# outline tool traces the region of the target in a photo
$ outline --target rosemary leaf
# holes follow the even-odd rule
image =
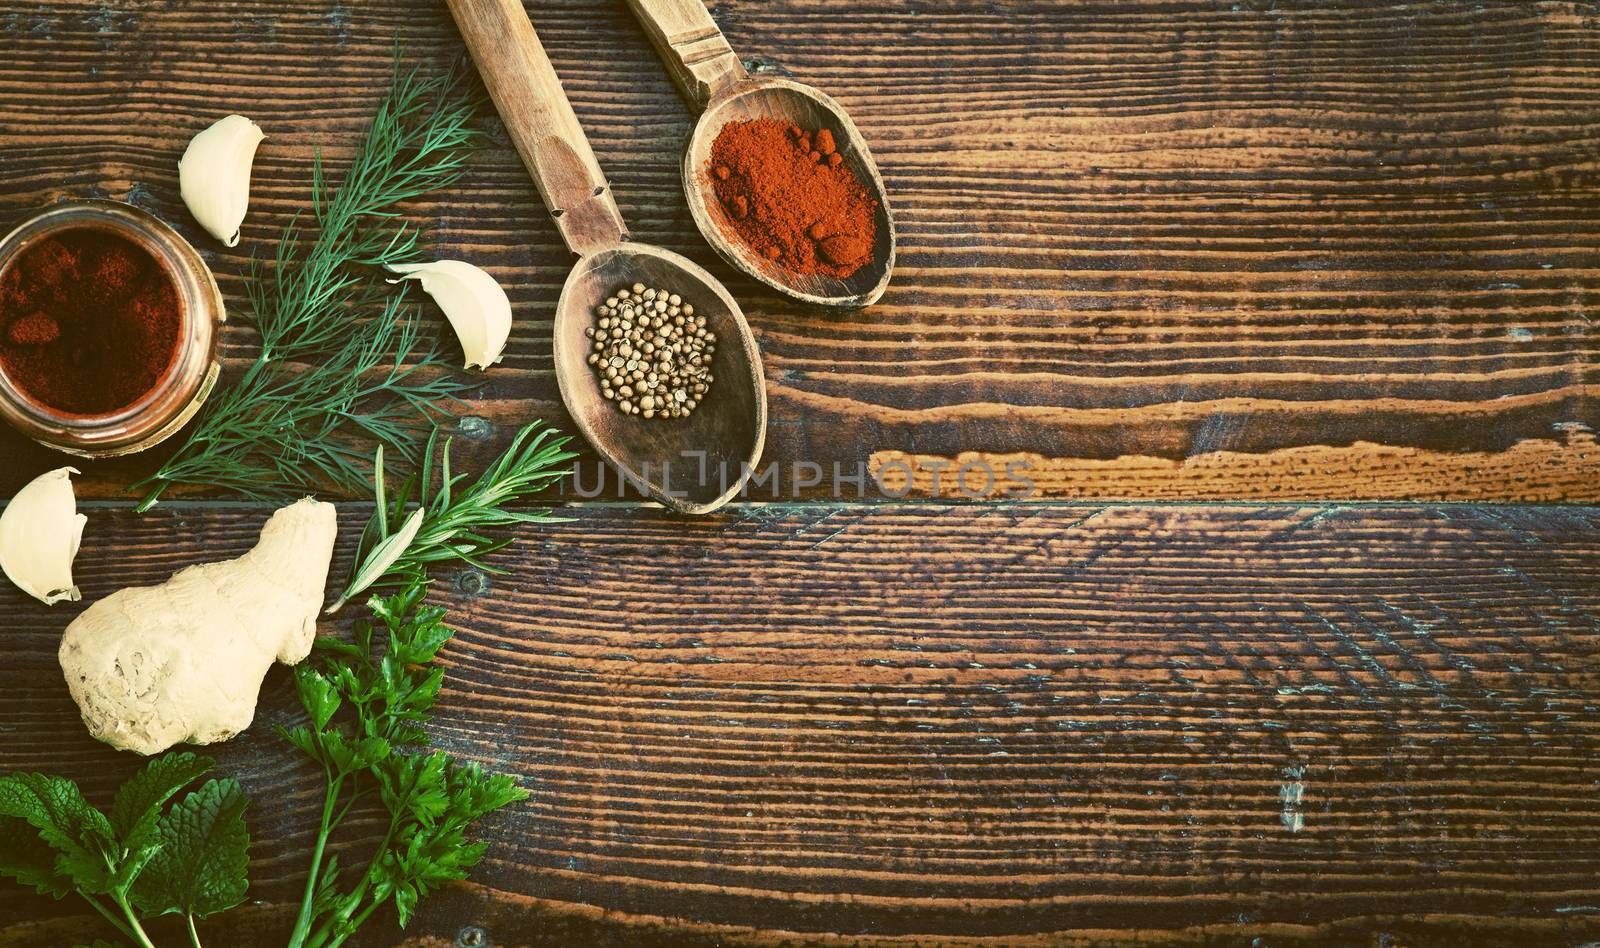
[[[475,106],[460,72],[435,78],[401,71],[397,59],[394,83],[373,119],[341,186],[330,191],[320,157],[313,162],[312,235],[298,216],[284,229],[270,265],[252,264],[247,290],[253,321],[261,337],[261,352],[237,382],[208,401],[186,440],[158,471],[132,486],[146,492],[138,510],[147,510],[173,484],[209,486],[257,499],[274,500],[328,484],[347,490],[358,489],[368,478],[370,449],[359,444],[366,438],[387,446],[401,461],[417,462],[428,430],[474,384],[452,375],[441,351],[420,340],[421,312],[383,281],[377,267],[414,258],[420,251],[418,229],[396,219],[395,205],[448,185],[459,178],[476,134],[469,126]]]
[[[437,432],[429,438],[420,469],[387,503],[381,453],[374,464],[375,508],[359,542],[350,580],[328,612],[333,613],[366,589],[426,583],[426,566],[444,561],[462,561],[489,572],[502,572],[482,558],[507,546],[510,539],[486,537],[480,530],[550,520],[547,510],[518,511],[507,508],[565,477],[576,454],[563,449],[570,439],[536,421],[521,430],[503,454],[470,486],[457,490],[466,475],[451,473],[449,439],[439,453],[440,483],[432,499],[406,515],[413,493],[425,499],[429,486]]]

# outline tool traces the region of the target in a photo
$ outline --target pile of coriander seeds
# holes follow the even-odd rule
[[[716,334],[707,330],[704,316],[696,316],[694,307],[675,293],[637,283],[619,290],[594,309],[596,324],[584,331],[593,341],[588,363],[595,369],[605,398],[616,403],[621,413],[649,418],[686,418],[706,395],[713,381],[711,366],[716,344]]]

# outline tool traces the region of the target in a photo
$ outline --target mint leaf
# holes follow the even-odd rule
[[[102,813],[88,804],[77,785],[64,778],[33,773],[18,773],[0,779],[0,816],[24,820],[33,827],[42,841],[57,851],[55,872],[71,879],[76,888],[93,893],[106,893],[114,885],[110,868],[119,861],[120,855],[113,826]]]
[[[243,900],[247,887],[248,835],[243,815],[249,799],[235,779],[212,779],[186,796],[158,821],[156,831],[161,847],[133,882],[132,900],[144,913],[156,915],[173,912],[202,917],[230,908]]]
[[[111,813],[111,820],[126,850],[141,849],[153,839],[156,825],[162,806],[181,789],[211,770],[214,764],[213,759],[187,752],[170,752],[149,762],[140,772],[123,784],[116,794]]]
[[[38,892],[59,899],[75,890],[71,878],[56,870],[57,853],[43,841],[38,832],[26,821],[16,817],[0,817],[0,876],[9,876],[22,885],[34,887]]]

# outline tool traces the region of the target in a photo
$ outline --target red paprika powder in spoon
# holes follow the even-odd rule
[[[753,251],[797,274],[822,274],[842,279],[850,276],[870,261],[877,236],[877,203],[838,152],[834,134],[827,128],[811,131],[769,117],[726,124],[712,145],[709,171],[712,188],[728,214],[733,230]]]
[[[127,407],[151,390],[170,367],[178,345],[181,311],[174,280],[151,254],[130,240],[109,231],[86,227],[57,231],[21,253],[0,276],[0,365],[16,388],[48,409],[76,415],[105,415]]]

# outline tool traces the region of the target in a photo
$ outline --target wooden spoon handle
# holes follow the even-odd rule
[[[641,22],[681,93],[694,109],[702,112],[710,99],[728,86],[748,78],[748,74],[701,0],[628,0],[629,5]]]
[[[549,59],[520,0],[447,0],[450,10],[508,132],[567,246],[582,256],[617,245],[627,237],[626,226],[598,162]]]

